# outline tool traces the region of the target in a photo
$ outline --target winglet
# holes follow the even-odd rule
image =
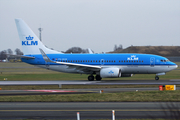
[[[93,54],[93,52],[89,47],[88,50],[89,54]]]
[[[42,55],[44,60],[47,62],[54,62],[49,59],[49,58],[41,48],[39,48],[40,51]]]

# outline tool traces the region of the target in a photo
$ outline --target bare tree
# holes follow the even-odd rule
[[[117,46],[116,44],[114,47],[114,51],[116,51],[118,47]]]
[[[70,48],[66,51],[64,52],[67,53],[88,53],[88,50],[87,49],[83,49],[79,47],[74,47]]]
[[[15,49],[16,55],[23,55],[23,51],[22,53],[21,50],[18,48]]]
[[[7,51],[5,50],[3,51],[1,51],[0,54],[0,60],[3,60],[7,58]]]
[[[13,54],[13,51],[10,49],[8,49],[7,52],[9,54]]]
[[[114,51],[118,50],[122,50],[123,48],[124,47],[120,44],[119,46],[115,45],[114,47]]]

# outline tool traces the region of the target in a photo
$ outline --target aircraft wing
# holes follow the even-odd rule
[[[49,58],[42,49],[39,48],[44,60],[47,62],[58,63],[56,64],[61,64],[69,66],[69,68],[74,68],[78,70],[86,72],[95,71],[100,71],[101,67],[102,66],[96,66],[92,65],[82,64],[73,63],[63,62],[53,61],[49,59]]]
[[[35,57],[26,56],[20,55],[13,55],[7,54],[9,58],[11,55],[12,57],[21,58],[31,59],[35,59]]]

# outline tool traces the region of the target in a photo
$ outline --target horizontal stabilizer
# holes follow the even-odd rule
[[[31,59],[35,59],[35,57],[26,56],[20,55],[13,55],[7,54],[8,57],[12,57],[21,58]]]

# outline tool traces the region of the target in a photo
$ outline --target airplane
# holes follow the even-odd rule
[[[166,58],[161,56],[150,54],[139,54],[133,53],[111,54],[105,53],[107,54],[66,54],[52,50],[46,47],[39,39],[25,22],[21,19],[15,19],[15,21],[21,44],[24,55],[21,58],[23,62],[37,66],[43,68],[56,71],[68,73],[87,74],[89,75],[88,78],[89,81],[94,81],[95,78],[98,82],[99,81],[103,78],[109,78],[130,77],[134,75],[132,74],[155,74],[155,80],[159,80],[159,75],[165,75],[167,71],[168,72],[177,68],[178,66],[174,63],[170,61]],[[59,42],[58,44],[62,45],[63,43],[64,42]]]

